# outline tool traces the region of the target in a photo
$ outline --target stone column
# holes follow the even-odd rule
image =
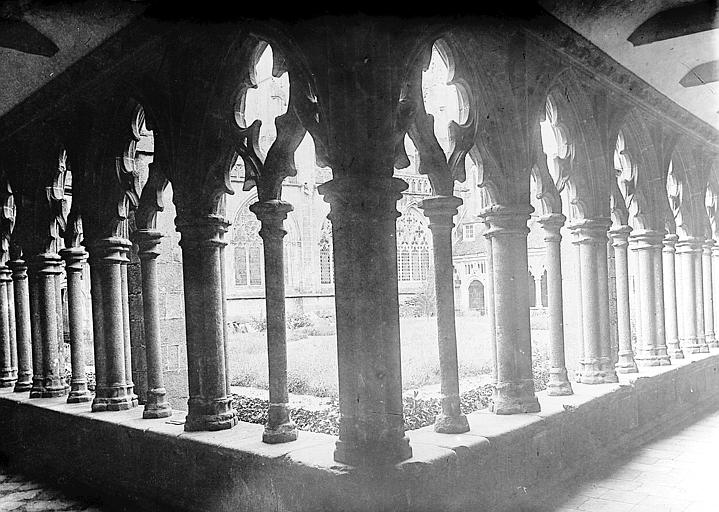
[[[293,209],[291,204],[278,200],[253,203],[250,208],[261,223],[260,235],[263,241],[265,269],[266,309],[269,382],[269,403],[268,418],[263,435],[263,442],[275,444],[297,440],[298,431],[290,416],[287,380],[287,356],[285,310],[284,255],[283,239],[287,232],[284,228],[284,222],[289,212]]]
[[[601,363],[604,374],[604,381],[608,383],[618,382],[618,378],[615,367],[617,360],[616,350],[617,346],[613,348],[609,314],[609,286],[608,263],[608,248],[609,242],[606,228],[601,236],[601,245],[597,247],[597,271],[599,310],[600,346]]]
[[[682,298],[681,302],[682,310],[679,315],[683,319],[682,324],[682,331],[680,341],[680,345],[685,353],[698,353],[702,350],[697,337],[697,313],[695,304],[696,289],[694,247],[694,240],[690,238],[678,240],[676,247],[676,252],[681,268],[682,279],[679,280]]]
[[[713,299],[712,304],[713,308],[713,323],[716,330],[719,325],[719,245],[715,244],[711,247],[712,256],[711,254],[712,277],[712,292]],[[717,333],[715,331],[715,338],[717,337]]]
[[[67,392],[60,363],[59,342],[57,331],[58,326],[57,311],[57,275],[62,272],[62,261],[59,255],[55,253],[43,253],[34,257],[32,261],[31,270],[35,275],[37,282],[37,306],[39,335],[42,346],[42,371],[43,385],[42,398],[62,396]]]
[[[62,289],[64,269],[64,262],[61,257],[58,267],[58,272],[54,275],[55,297],[54,305],[56,312],[55,316],[56,322],[56,331],[58,351],[58,358],[62,383],[66,390],[64,394],[68,393],[70,389],[66,379],[65,353],[64,346],[65,342],[64,331],[64,309],[62,299]]]
[[[84,323],[84,305],[82,288],[83,270],[88,254],[82,246],[61,249],[60,254],[64,260],[67,278],[67,293],[70,339],[72,373],[68,403],[79,403],[91,401],[92,396],[87,387],[87,380],[85,370]]]
[[[92,411],[114,411],[130,409],[136,405],[128,391],[126,378],[125,339],[123,314],[122,281],[123,263],[127,262],[127,255],[129,243],[126,239],[118,237],[109,237],[93,241],[88,247],[92,261],[91,265],[93,308],[93,321],[103,326],[94,332],[103,342],[101,347],[95,347],[96,376],[99,369],[99,379],[96,377],[96,396],[92,405]]]
[[[547,288],[550,349],[550,374],[546,392],[551,396],[572,395],[573,391],[567,376],[565,358],[563,316],[562,274],[561,259],[561,235],[560,231],[566,220],[565,215],[554,213],[539,218],[538,223],[543,227],[546,246]]]
[[[11,282],[10,271],[4,264],[0,268],[0,388],[13,387],[16,381],[16,378],[13,371],[12,350],[12,344],[10,336],[9,319],[7,287],[8,282]]]
[[[31,263],[29,273],[29,301],[31,320],[31,347],[33,370],[32,384],[30,392],[30,398],[42,398],[44,389],[43,374],[44,370],[43,361],[43,347],[40,323],[40,306],[37,273],[32,268]]]
[[[224,256],[224,234],[229,223],[217,214],[189,219],[178,217],[176,221],[177,230],[182,234],[180,244],[183,256],[183,271],[189,392],[188,411],[185,426],[185,431],[221,430],[233,427],[238,421],[227,386],[225,356],[225,324],[222,285],[221,261]]]
[[[452,237],[453,219],[462,203],[462,199],[452,196],[438,196],[425,199],[421,202],[421,208],[430,221],[429,227],[432,233],[437,313],[437,321],[442,403],[442,413],[436,417],[434,428],[435,432],[444,433],[462,433],[470,430],[466,416],[461,412],[460,401],[455,314],[452,254]]]
[[[618,373],[634,373],[638,371],[634,358],[631,335],[631,323],[629,289],[628,260],[628,238],[632,228],[626,225],[610,229],[609,233],[614,251],[616,282],[617,319],[618,333],[618,361],[615,368]]]
[[[95,395],[92,406],[92,411],[103,411],[107,409],[106,405],[109,392],[107,388],[107,354],[105,346],[104,329],[104,320],[102,290],[100,267],[102,265],[101,261],[94,258],[91,252],[89,265],[91,281],[91,308],[93,331],[94,365],[95,365]]]
[[[663,262],[663,283],[665,314],[665,331],[668,353],[671,358],[676,359],[683,359],[684,355],[679,343],[678,318],[678,312],[676,282],[675,255],[676,251],[675,246],[679,236],[672,234],[668,234],[664,237],[662,254]]]
[[[32,346],[30,320],[29,293],[27,267],[22,259],[8,261],[8,267],[12,270],[14,308],[16,321],[16,336],[18,360],[18,377],[13,391],[20,392],[29,391],[32,387]]]
[[[700,352],[705,353],[709,352],[709,348],[707,344],[707,338],[705,329],[704,294],[704,281],[703,258],[703,251],[704,239],[695,238],[693,242],[693,254],[695,261],[694,267],[695,291],[695,301],[697,328],[697,341],[700,346]]]
[[[494,328],[492,332],[492,341],[496,348],[496,381],[493,398],[492,411],[497,414],[514,414],[540,411],[540,405],[534,393],[531,353],[530,320],[527,277],[528,273],[527,242],[529,211],[499,206],[492,206],[481,213],[488,228],[484,236],[491,239],[492,274],[494,298]]]
[[[719,348],[719,341],[715,338],[714,317],[713,294],[713,281],[714,277],[712,271],[712,249],[715,244],[714,239],[707,239],[703,245],[702,258],[703,282],[704,321],[706,342],[709,348]]]
[[[132,378],[132,360],[131,337],[129,315],[129,294],[127,270],[130,258],[126,257],[121,266],[121,287],[122,309],[122,320],[124,347],[125,375],[127,394],[131,399],[133,408],[138,405],[138,397],[134,390],[134,384]],[[127,250],[124,254],[128,254],[132,244],[127,240]]]
[[[332,223],[334,256],[340,408],[339,438],[334,455],[336,461],[354,465],[391,464],[411,457],[412,451],[404,431],[400,350],[396,236],[397,202],[407,185],[399,179],[374,175],[339,176],[320,186],[319,191],[331,205],[330,218]]]
[[[578,245],[580,262],[578,270],[580,275],[580,289],[582,309],[582,334],[584,347],[580,382],[590,384],[617,382],[617,377],[611,353],[611,342],[609,330],[608,303],[607,234],[610,222],[604,219],[585,219],[574,223],[570,226],[576,237],[573,243]]]
[[[167,399],[164,384],[161,350],[159,299],[157,276],[157,258],[160,254],[158,247],[162,237],[161,232],[151,229],[141,229],[134,232],[134,240],[138,245],[138,254],[141,264],[142,293],[147,373],[147,395],[142,418],[164,418],[172,415],[172,409]]]
[[[655,345],[661,356],[660,364],[667,365],[671,364],[669,357],[666,337],[663,273],[663,262],[662,255],[664,232],[662,231],[657,238],[653,246],[653,258],[655,297],[656,328],[655,337]]]
[[[11,352],[11,360],[12,374],[16,384],[17,384],[18,374],[18,360],[17,337],[14,298],[14,289],[12,277],[12,271],[8,266],[6,271],[8,279],[6,283],[7,298],[8,304],[8,322]]]
[[[657,284],[655,280],[657,273],[656,262],[661,261],[659,258],[663,240],[663,234],[657,231],[643,230],[633,232],[630,238],[632,248],[637,254],[638,283],[637,288],[639,317],[638,348],[635,359],[639,366],[657,366],[670,364],[663,335],[665,328],[659,328],[659,322],[663,320],[663,311],[660,319],[657,297]]]

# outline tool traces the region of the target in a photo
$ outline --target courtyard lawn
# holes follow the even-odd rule
[[[337,362],[336,339],[334,334],[327,333],[333,330],[325,325],[319,328],[305,327],[288,332],[288,386],[291,393],[321,396],[337,396]],[[436,317],[422,318],[401,318],[402,377],[404,390],[411,390],[439,382],[439,358],[437,344]],[[266,332],[230,334],[228,350],[231,381],[234,385],[268,389]],[[467,316],[457,318],[458,355],[460,380],[491,373],[491,354],[489,340],[488,322],[485,317]],[[534,358],[545,360],[547,337],[544,330],[532,330]]]

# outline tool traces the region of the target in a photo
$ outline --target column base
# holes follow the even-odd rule
[[[46,388],[42,391],[42,398],[52,398],[65,396],[67,394],[67,390],[65,387],[55,388]]]
[[[534,383],[532,379],[528,379],[518,382],[506,382],[496,384],[493,396],[493,402],[490,409],[493,413],[500,415],[519,414],[537,412],[541,410],[538,400],[534,393]]]
[[[680,341],[680,347],[685,353],[692,354],[700,353],[703,346],[699,343],[697,338],[688,338]]]
[[[172,414],[172,409],[166,398],[166,390],[163,388],[148,389],[147,397],[143,412],[143,418],[148,419],[152,419],[170,417]]]
[[[143,419],[151,419],[166,418],[172,416],[173,412],[171,407],[169,403],[165,402],[165,403],[156,404],[152,404],[146,403],[144,407],[143,414]]]
[[[612,376],[608,376],[606,370],[605,365],[599,361],[592,361],[590,362],[580,362],[581,367],[581,371],[577,378],[577,382],[584,384],[602,384],[616,382],[618,379],[615,372],[612,370],[614,380],[612,380]]]
[[[71,390],[68,396],[67,403],[80,403],[89,402],[93,400],[93,395],[89,390],[85,389],[83,390]]]
[[[712,331],[711,333],[707,333],[706,336],[705,340],[708,347],[709,348],[719,348],[719,340],[716,339],[715,335]]]
[[[15,384],[14,388],[14,392],[26,392],[31,390],[32,388],[32,384],[31,380],[23,380],[25,381],[18,380]]]
[[[409,443],[408,437],[406,435],[392,443],[387,442],[379,443],[374,443],[370,446],[366,445],[361,445],[340,440],[336,444],[336,448],[334,452],[334,460],[338,462],[354,466],[364,466],[393,465],[408,459],[412,457],[412,449]]]
[[[470,428],[468,421],[465,415],[463,414],[456,416],[451,416],[442,414],[438,414],[435,420],[434,427],[434,431],[438,433],[449,434],[458,434],[468,432]]]
[[[636,363],[641,367],[662,366],[671,365],[671,361],[667,353],[658,353],[654,350],[646,350],[648,351],[643,351],[635,357]]]
[[[549,372],[549,380],[547,384],[547,394],[550,396],[565,396],[574,394],[571,384],[568,379],[566,369],[562,368],[551,368]]]
[[[638,368],[634,358],[633,352],[629,351],[627,352],[619,352],[618,357],[618,361],[615,365],[615,369],[617,373],[623,374],[638,373]]]
[[[32,382],[30,393],[30,398],[41,398],[44,390],[42,381],[42,377],[33,377]]]
[[[2,377],[4,378],[0,378],[0,388],[5,388],[12,387],[14,386],[16,381],[10,377]]]
[[[602,370],[604,374],[603,381],[605,383],[615,383],[619,382],[618,376],[614,364],[611,360],[607,358],[602,358],[600,365]]]
[[[262,440],[264,443],[271,444],[278,444],[297,440],[298,436],[298,431],[295,423],[291,421],[289,422],[272,426],[266,425],[263,433]]]
[[[115,385],[108,386],[96,391],[96,395],[93,401],[91,408],[92,412],[115,411],[129,410],[137,406],[136,401],[133,401],[131,397],[125,394],[125,386]]]
[[[188,413],[186,419],[184,431],[213,431],[229,429],[233,427],[239,422],[235,411],[232,407],[230,398],[224,397],[215,399],[191,398],[188,401]]]
[[[667,348],[668,354],[671,359],[684,359],[684,354],[681,348],[678,340],[667,344]]]

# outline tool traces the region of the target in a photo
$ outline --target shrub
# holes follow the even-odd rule
[[[294,312],[288,315],[287,314],[286,324],[288,329],[293,330],[305,327],[314,327],[314,319],[312,315],[306,313],[300,312]]]
[[[267,327],[266,318],[264,317],[252,317],[249,322],[250,326],[257,332],[262,332],[266,331]]]

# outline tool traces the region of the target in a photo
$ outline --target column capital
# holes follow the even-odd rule
[[[567,217],[560,213],[549,213],[551,214],[544,215],[538,218],[537,222],[542,226],[545,231],[545,235],[544,240],[547,242],[557,242],[561,240],[560,230],[565,224]]]
[[[249,206],[250,211],[255,214],[258,219],[261,223],[261,228],[259,233],[263,240],[268,239],[281,240],[287,233],[283,226],[289,212],[293,211],[293,207],[290,203],[280,200],[270,200],[268,201],[259,201]]]
[[[12,280],[12,271],[5,265],[0,265],[0,282],[11,282]]]
[[[90,241],[87,245],[90,255],[90,260],[99,263],[129,263],[128,254],[132,244],[128,239],[121,237],[108,237]]]
[[[580,219],[571,223],[568,227],[575,235],[574,244],[606,244],[608,231],[611,224],[611,220],[607,218],[596,218],[594,219]]]
[[[522,235],[526,236],[529,232],[527,224],[532,208],[528,206],[523,206],[513,207],[501,205],[493,205],[481,210],[479,216],[483,218],[488,227],[483,236],[487,238],[504,235]]]
[[[157,258],[160,254],[158,247],[163,236],[163,235],[159,230],[149,228],[145,229],[139,229],[134,232],[131,237],[132,241],[138,245],[138,256],[141,258]]]
[[[358,222],[364,222],[380,221],[397,218],[400,214],[396,209],[396,202],[402,197],[401,192],[407,189],[408,185],[403,180],[392,177],[368,177],[351,175],[347,176],[336,177],[318,187],[318,192],[324,196],[324,200],[331,204],[332,210],[329,216],[333,222],[343,221]]]
[[[177,217],[175,222],[177,231],[181,233],[181,239],[179,243],[180,247],[223,247],[228,244],[224,240],[224,236],[230,224],[223,216],[214,214],[207,214],[209,215],[188,218],[184,217]]]
[[[676,252],[675,247],[679,238],[677,234],[669,233],[664,236],[663,243],[664,248],[663,251],[666,252]]]
[[[15,260],[11,260],[7,262],[7,266],[11,269],[12,273],[12,279],[17,280],[27,279],[27,271],[28,267],[24,259],[17,259]]]
[[[626,247],[628,244],[628,239],[632,230],[631,226],[624,225],[620,225],[622,226],[612,227],[608,232],[609,236],[612,241],[612,246],[617,248],[622,247]]]
[[[88,258],[88,254],[84,247],[80,246],[65,248],[60,250],[60,255],[65,262],[67,271],[76,271],[80,272],[83,270],[84,264]]]
[[[30,258],[30,267],[33,272],[39,274],[46,274],[51,275],[60,274],[62,271],[62,258],[57,253],[49,252],[38,254]]]
[[[692,237],[686,237],[678,240],[676,244],[676,250],[678,254],[691,253],[699,252],[702,250],[703,240],[698,238]]]
[[[634,250],[647,249],[652,249],[663,246],[664,238],[664,233],[660,231],[650,230],[634,230],[630,236],[629,240]]]
[[[433,225],[448,227],[454,227],[453,218],[458,212],[458,208],[463,204],[463,200],[455,196],[431,196],[420,201],[419,206],[423,211],[424,215],[430,219],[430,230]]]

